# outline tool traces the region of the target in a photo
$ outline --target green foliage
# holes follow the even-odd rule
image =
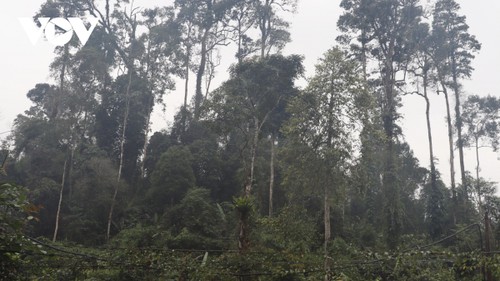
[[[259,232],[259,243],[266,248],[289,253],[289,254],[302,255],[312,253],[321,243],[321,237],[317,236],[318,227],[314,219],[304,215],[307,211],[300,206],[285,206],[276,217],[259,219],[256,232]]]
[[[28,203],[27,196],[27,190],[20,186],[8,183],[1,183],[0,186],[0,280],[17,280],[22,272],[22,251],[30,248],[25,244],[29,243],[23,235],[26,225],[29,220],[33,220],[33,206]]]
[[[462,118],[466,132],[464,136],[464,145],[469,147],[478,146],[476,147],[488,146],[496,150],[498,149],[500,136],[500,99],[493,96],[480,97],[476,95],[472,95],[467,98],[463,105]]]
[[[93,1],[57,0],[43,4],[37,16],[59,17],[95,15],[101,21],[84,47],[75,40],[55,50],[56,56],[49,69],[57,84],[38,84],[26,94],[33,106],[16,120],[11,138],[15,154],[0,166],[0,172],[28,187],[30,200],[38,207],[28,204],[27,190],[13,184],[0,184],[0,280],[218,280],[302,281],[333,280],[480,280],[483,271],[500,280],[500,259],[488,230],[495,229],[495,241],[500,241],[500,200],[494,194],[494,184],[477,177],[477,198],[468,199],[467,185],[462,185],[459,198],[464,198],[461,212],[454,212],[455,204],[438,172],[431,171],[432,188],[428,170],[422,167],[406,142],[398,122],[403,93],[418,80],[402,74],[411,71],[418,50],[429,59],[429,79],[440,81],[440,91],[452,86],[459,98],[459,79],[471,76],[473,55],[480,48],[453,0],[438,0],[434,8],[431,35],[419,0],[342,0],[340,5],[344,12],[338,21],[341,47],[331,47],[319,61],[314,75],[301,90],[295,83],[305,72],[302,56],[277,54],[290,39],[289,24],[281,15],[297,8],[296,0],[192,0],[177,0],[153,9],[139,9],[127,0],[118,0],[112,5],[93,5]],[[482,140],[498,148],[498,98],[473,96],[464,104],[462,117],[467,133],[461,146]],[[178,112],[171,127],[149,137],[152,109],[163,104],[163,94],[174,87],[173,74],[186,81],[186,95],[195,92],[192,106],[186,103]],[[210,94],[218,50],[231,41],[238,43],[237,62],[229,69],[230,77]],[[52,236],[56,214],[60,214],[57,244],[42,238]],[[271,199],[276,203],[273,214],[263,218]],[[456,214],[459,220],[481,222],[467,226],[455,224]],[[109,222],[113,233],[111,241],[103,239]],[[196,90],[190,90],[191,72],[196,72]],[[260,57],[249,58],[260,49]],[[276,193],[269,199],[272,185]]]
[[[188,191],[183,199],[174,207],[169,210],[164,216],[162,225],[167,228],[173,237],[173,240],[167,241],[168,247],[190,249],[215,249],[222,248],[224,244],[222,241],[226,236],[226,227],[224,219],[225,215],[211,200],[209,190],[200,188],[193,188]]]
[[[146,200],[152,204],[150,206],[153,212],[161,213],[167,207],[179,202],[190,188],[194,187],[195,183],[195,179],[192,167],[192,155],[186,147],[178,146],[172,146],[165,152],[161,156],[151,175],[151,187],[146,196]]]

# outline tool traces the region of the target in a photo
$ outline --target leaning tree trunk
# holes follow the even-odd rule
[[[250,150],[250,167],[246,185],[245,188],[245,196],[248,197],[250,196],[254,180],[254,174],[255,166],[256,154],[259,136],[260,127],[259,125],[259,121],[257,117],[254,117],[254,133],[252,143]]]
[[[478,198],[480,217],[483,217],[484,211],[483,205],[482,202],[480,186],[480,174],[479,176],[480,171],[480,167],[479,148],[479,139],[477,135],[475,137],[475,143],[476,163],[476,190]]]
[[[53,114],[52,118],[56,118],[58,112],[57,107],[59,106],[59,102],[62,98],[64,94],[65,80],[66,64],[68,59],[69,53],[69,49],[68,45],[64,45],[63,61],[61,69],[59,76],[60,82],[59,80],[60,85],[58,93],[59,95],[55,102],[52,114]],[[53,236],[53,242],[57,241],[57,235],[59,227],[60,210],[61,210],[64,189],[66,177],[67,163],[68,161],[66,157],[64,164],[60,191],[59,195],[58,208],[57,207],[55,226]]]
[[[116,202],[116,198],[118,193],[124,162],[124,148],[126,140],[126,132],[128,121],[129,110],[130,104],[130,91],[132,76],[132,72],[133,71],[129,70],[129,79],[126,91],[126,103],[125,112],[123,118],[123,125],[121,137],[120,142],[120,150],[119,165],[116,185],[114,191],[111,204],[110,210],[108,216],[106,238],[108,242],[110,238],[111,227],[114,209]]]
[[[273,199],[275,175],[275,169],[274,165],[275,159],[275,134],[271,132],[271,149],[270,154],[271,152],[270,165],[270,173],[269,194],[269,217],[272,217],[273,213]]]
[[[464,143],[462,133],[462,120],[460,106],[461,106],[460,99],[460,92],[459,88],[457,75],[456,70],[456,61],[453,55],[452,62],[452,66],[453,74],[452,72],[453,80],[453,87],[455,98],[455,115],[457,134],[457,143],[459,155],[459,159],[461,174],[462,187],[464,190],[464,199],[467,203],[468,195],[468,188],[469,188],[466,175],[464,160],[464,153],[463,149]]]
[[[434,158],[433,143],[431,126],[430,115],[430,103],[427,92],[427,73],[424,73],[424,94],[423,96],[425,100],[426,104],[426,117],[427,129],[429,148],[430,165],[431,171],[431,187],[433,191],[434,195],[437,190],[437,178],[435,165]]]
[[[205,71],[207,59],[207,42],[210,29],[206,28],[201,43],[201,53],[200,64],[197,72],[196,81],[195,103],[194,114],[194,119],[197,120],[200,116],[200,109],[202,102],[203,97],[202,86],[202,82]]]
[[[386,155],[383,179],[383,183],[386,202],[387,236],[387,244],[391,250],[395,250],[399,242],[401,227],[400,216],[401,216],[399,192],[400,192],[397,180],[396,155],[395,142],[396,135],[395,130],[395,122],[397,114],[396,109],[396,95],[394,87],[395,86],[393,60],[395,49],[395,39],[390,40],[388,53],[386,56],[385,63],[386,73],[384,73],[383,78],[385,97],[385,106],[383,120],[385,136],[386,136]]]
[[[190,24],[188,27],[187,35],[188,34],[186,46],[186,52],[185,69],[184,98],[184,102],[182,112],[182,132],[184,132],[188,129],[186,128],[187,116],[187,107],[188,103],[189,85],[189,81],[191,54],[191,31],[192,27]]]
[[[260,50],[261,52],[260,57],[265,59],[266,55],[266,49],[268,46],[269,37],[271,30],[271,24],[272,18],[271,20],[272,15],[271,8],[271,2],[270,0],[266,0],[264,6],[265,7],[261,13],[266,13],[259,16],[261,17],[259,26],[261,34]]]
[[[325,273],[324,280],[326,281],[330,280],[330,268],[329,264],[328,245],[331,238],[331,234],[330,211],[330,205],[329,198],[328,189],[327,185],[325,185],[324,190],[324,269]]]
[[[141,171],[141,178],[144,179],[146,175],[145,174],[145,162],[147,155],[147,151],[149,143],[148,142],[149,133],[150,127],[151,117],[154,105],[154,101],[155,99],[153,93],[151,93],[148,109],[147,116],[144,140],[144,144],[142,150],[142,160],[140,169]]]
[[[66,159],[64,163],[63,171],[59,196],[58,206],[56,214],[55,225],[52,242],[56,242],[58,233],[59,226],[60,214],[62,204],[64,188],[65,184],[66,177],[67,159]]]
[[[456,224],[457,222],[458,201],[457,197],[455,177],[455,168],[454,164],[455,158],[454,154],[453,133],[453,128],[451,118],[451,113],[448,93],[442,77],[440,77],[440,83],[443,89],[443,92],[445,99],[447,115],[446,117],[448,130],[448,135],[449,149],[450,157],[449,161],[450,167],[450,181],[452,194],[453,204],[454,204],[452,212],[453,219],[453,223]]]

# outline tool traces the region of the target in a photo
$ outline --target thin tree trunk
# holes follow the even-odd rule
[[[141,171],[141,178],[145,178],[145,162],[147,155],[148,142],[150,126],[151,116],[153,110],[154,104],[154,96],[155,95],[151,94],[146,123],[146,127],[144,139],[144,144],[142,150],[142,160],[140,169]]]
[[[184,133],[186,131],[187,111],[188,98],[189,90],[189,79],[190,69],[191,51],[191,47],[190,43],[191,37],[191,30],[192,26],[190,25],[189,24],[188,31],[188,35],[186,49],[185,73],[184,98],[184,103],[182,111],[182,129]]]
[[[455,175],[455,171],[454,160],[455,162],[454,154],[453,133],[453,129],[451,118],[451,113],[448,93],[442,77],[440,77],[440,82],[443,89],[443,92],[445,99],[447,115],[446,117],[448,130],[448,135],[449,149],[450,157],[449,161],[450,167],[450,180],[453,202],[454,202],[453,213],[453,223],[456,224],[457,222],[457,218],[456,216],[458,208],[458,202],[456,190]]]
[[[63,173],[62,177],[60,190],[59,197],[58,206],[56,215],[55,226],[54,230],[53,237],[52,241],[56,243],[59,226],[60,214],[62,204],[64,188],[65,184],[66,175],[67,159],[66,159],[64,163]]]
[[[254,134],[252,143],[250,151],[250,170],[246,186],[245,187],[245,196],[248,197],[250,196],[254,180],[255,161],[256,157],[256,152],[258,143],[259,131],[260,130],[258,118],[254,117]]]
[[[200,64],[197,72],[196,83],[195,102],[194,115],[194,119],[197,121],[200,115],[200,109],[202,102],[203,97],[202,88],[202,82],[205,71],[206,66],[207,54],[207,42],[209,33],[209,29],[207,28],[203,36],[201,43],[201,51],[200,56],[201,54]]]
[[[73,193],[72,179],[73,169],[74,156],[75,152],[77,146],[76,145],[72,147],[70,156],[69,163],[68,177],[67,184],[69,192],[69,199],[72,199]]]
[[[479,176],[480,171],[480,167],[479,148],[479,140],[477,136],[475,136],[475,143],[476,163],[476,190],[478,197],[479,208],[480,216],[482,217],[484,213],[484,210],[482,202],[480,186],[480,174]]]
[[[58,114],[58,109],[59,103],[64,93],[65,78],[66,64],[68,58],[69,52],[69,46],[65,44],[63,54],[63,61],[62,66],[59,77],[60,81],[59,90],[59,96],[55,102],[52,114],[52,118],[56,118]],[[63,194],[65,183],[66,178],[67,162],[67,157],[64,163],[63,172],[59,197],[58,206],[56,214],[56,218],[54,231],[53,236],[53,242],[57,241],[57,237],[59,226],[59,222],[61,206],[62,206]]]
[[[120,141],[120,152],[119,165],[116,185],[115,187],[110,209],[108,216],[107,229],[106,236],[106,240],[109,241],[113,214],[121,178],[124,160],[124,149],[127,125],[128,121],[129,110],[130,104],[130,91],[132,76],[132,70],[129,70],[129,79],[126,91],[126,104],[125,111],[123,119],[123,124],[122,133]]]
[[[262,19],[261,30],[261,40],[260,44],[261,52],[260,57],[263,58],[265,57],[265,52],[267,37],[267,31],[266,22],[266,18],[264,18]]]
[[[364,28],[362,31],[362,43],[361,41],[362,47],[362,62],[363,76],[363,80],[366,84],[367,82],[367,67],[366,44],[366,32]]]
[[[491,253],[492,249],[491,248],[491,236],[492,238],[491,231],[491,227],[490,223],[489,214],[488,212],[485,212],[484,216],[485,232],[485,247],[484,251],[487,253]],[[489,266],[488,266],[485,271],[485,280],[487,281],[491,281],[495,280],[493,277],[492,272]]]
[[[426,116],[427,130],[429,146],[430,165],[431,171],[431,187],[433,191],[433,192],[437,192],[437,178],[435,165],[434,160],[433,142],[432,135],[430,116],[430,103],[427,92],[427,72],[425,72],[424,75],[423,88],[424,86],[424,98],[426,102]]]
[[[330,270],[329,264],[328,245],[329,240],[330,242],[331,236],[330,212],[330,206],[328,193],[328,189],[327,185],[325,185],[324,190],[324,266],[325,276],[324,280],[327,281],[329,280]]]
[[[243,59],[242,40],[243,40],[242,33],[242,19],[240,16],[238,19],[238,48],[237,55],[238,65],[240,65],[241,64]]]
[[[275,136],[273,132],[271,135],[271,149],[270,170],[270,175],[269,196],[269,217],[273,217],[273,196],[274,190],[275,170],[274,166],[275,154]]]
[[[271,24],[271,14],[266,13],[271,13],[270,10],[271,9],[269,0],[266,0],[264,7],[265,6],[264,12],[267,14],[261,15],[261,24],[260,25],[261,35],[261,54],[261,58],[264,58],[266,55],[266,49],[270,31],[271,29],[270,22]]]
[[[208,68],[208,72],[206,76],[206,87],[205,91],[204,100],[207,100],[210,92],[210,88],[214,77],[215,69],[216,66],[214,62],[213,53],[213,49],[211,49],[209,53],[211,53],[210,54],[207,59],[209,67]]]
[[[397,174],[395,150],[395,127],[394,123],[396,118],[396,104],[394,87],[395,85],[393,60],[395,45],[395,38],[389,44],[388,54],[386,55],[385,64],[386,71],[383,76],[386,106],[383,118],[384,126],[384,130],[386,137],[386,155],[383,180],[383,183],[386,202],[387,228],[387,244],[391,250],[395,250],[399,242],[401,228],[400,215],[400,200],[399,195],[400,191],[397,181]]]
[[[464,143],[462,133],[462,120],[460,106],[461,106],[460,99],[460,92],[459,88],[457,75],[456,70],[456,63],[454,55],[452,59],[453,77],[453,86],[455,98],[455,116],[457,132],[457,143],[459,154],[459,159],[461,174],[462,187],[464,190],[464,200],[467,201],[468,197],[468,188],[469,188],[467,180],[466,175],[464,160],[464,154],[463,149]]]
[[[186,70],[185,84],[184,95],[184,110],[187,110],[188,97],[189,91],[189,64],[187,61]],[[189,60],[188,58],[187,60]]]

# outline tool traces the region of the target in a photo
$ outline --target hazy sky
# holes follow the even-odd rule
[[[48,43],[41,40],[33,47],[18,21],[18,17],[32,17],[44,0],[19,0],[17,1],[5,1],[0,12],[1,45],[0,50],[4,67],[0,69],[0,140],[6,136],[3,132],[10,130],[14,117],[30,107],[30,103],[25,94],[38,83],[50,82],[49,65],[53,57],[52,53],[53,47]],[[500,1],[482,0],[458,0],[462,8],[462,13],[466,15],[470,30],[482,44],[482,50],[477,56],[473,64],[476,70],[473,74],[472,79],[463,83],[465,94],[492,95],[500,95],[500,53],[498,49],[500,42],[498,31],[500,27]],[[341,12],[339,7],[340,0],[299,0],[298,13],[292,16],[292,41],[285,50],[285,54],[300,54],[305,56],[305,64],[308,76],[313,75],[315,64],[324,52],[333,46],[337,35],[336,22]],[[429,165],[425,118],[425,102],[420,96],[409,96],[404,98],[404,107],[400,110],[404,117],[402,123],[405,137],[424,167]],[[431,114],[436,155],[438,159],[438,168],[445,182],[449,183],[448,147],[444,100],[443,96],[431,94]],[[167,111],[155,110],[153,129],[158,130],[166,127],[174,112],[181,103],[183,93],[182,84],[177,84],[178,90],[168,94],[166,99]],[[500,182],[500,165],[499,154],[485,148],[481,152],[481,175],[487,179]],[[218,82],[228,77],[225,73],[229,62],[233,60],[231,52],[218,70]],[[159,6],[170,1],[148,0],[135,0],[136,6]],[[475,160],[473,150],[466,150],[466,169],[474,171]],[[457,183],[460,180],[457,167]]]

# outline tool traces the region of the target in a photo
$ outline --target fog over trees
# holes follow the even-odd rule
[[[127,0],[53,0],[44,2],[33,19],[42,18],[95,18],[99,21],[85,45],[75,36],[66,44],[55,47],[48,80],[37,83],[25,95],[32,105],[16,117],[11,131],[0,149],[0,280],[458,280],[496,280],[500,278],[498,248],[500,244],[500,199],[495,191],[499,186],[481,173],[483,150],[498,151],[500,136],[500,98],[495,92],[490,95],[467,94],[463,83],[473,75],[473,61],[483,46],[470,30],[459,4],[453,0],[342,0],[336,27],[340,34],[317,62],[314,71],[307,77],[302,54],[284,55],[283,50],[291,42],[290,25],[299,6],[296,0],[181,0],[158,2],[155,8],[140,7]],[[426,127],[419,134],[428,151],[425,159],[417,159],[404,134],[416,128],[403,125],[404,103],[415,97],[422,99],[421,118]],[[167,106],[168,95],[178,95],[183,102],[168,125],[157,131],[153,125],[154,111]],[[448,159],[437,160],[436,143],[447,144]],[[443,119],[431,117],[431,108],[442,105]],[[446,127],[447,139],[436,139],[436,127]],[[469,164],[464,152],[474,152],[474,162]],[[227,70],[221,66],[222,56],[232,64]]]

